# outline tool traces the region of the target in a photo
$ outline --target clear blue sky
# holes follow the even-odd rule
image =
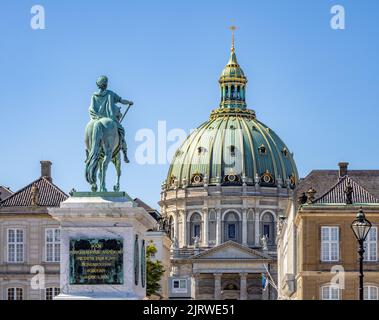
[[[249,107],[255,110],[259,119],[276,131],[294,153],[300,175],[304,176],[312,169],[335,169],[338,161],[349,161],[352,169],[379,169],[379,141],[377,134],[379,111],[379,0],[303,0],[227,1],[223,0],[159,1],[100,1],[2,0],[0,25],[1,35],[0,64],[2,97],[0,101],[0,184],[17,190],[39,176],[39,159],[52,160],[54,182],[67,192],[74,187],[78,190],[88,190],[84,177],[84,151],[83,132],[88,119],[88,106],[98,76],[105,73],[110,79],[110,88],[123,97],[135,101],[135,108],[129,112],[125,123],[132,164],[123,167],[122,189],[156,207],[160,192],[160,185],[166,175],[168,165],[136,165],[133,155],[138,143],[134,141],[135,132],[142,128],[157,129],[158,120],[166,120],[168,129],[181,128],[187,130],[194,128],[207,119],[211,110],[219,105],[218,76],[228,60],[231,36],[227,26],[237,24],[236,44],[237,56],[249,80],[247,98]],[[330,28],[330,8],[335,4],[344,5],[346,12],[346,31],[337,31]],[[33,31],[30,26],[30,9],[35,4],[42,4],[46,11],[46,30]]]

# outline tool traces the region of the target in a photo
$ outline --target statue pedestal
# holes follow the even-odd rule
[[[92,193],[94,192],[75,192],[72,196],[62,203],[59,208],[50,208],[49,212],[53,218],[59,221],[61,226],[60,282],[61,294],[55,300],[100,299],[143,299],[146,294],[145,249],[144,235],[147,230],[155,227],[156,221],[144,208],[138,207],[126,193],[120,192]]]

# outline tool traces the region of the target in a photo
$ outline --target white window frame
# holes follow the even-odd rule
[[[54,297],[60,294],[60,288],[58,287],[47,287],[45,290],[45,300],[53,300]],[[51,293],[51,299],[48,299],[48,290],[49,290],[53,291]]]
[[[179,278],[175,278],[177,279],[172,279],[172,289],[171,287],[172,293],[178,294],[176,293],[187,293],[188,291],[188,284],[187,279]],[[177,288],[174,287],[174,283],[176,282],[179,282],[179,287]],[[184,287],[181,287],[181,284],[184,283]]]
[[[340,290],[338,285],[332,284],[327,284],[329,285],[325,285],[320,288],[320,294],[321,300],[339,300],[341,299],[341,295]],[[336,291],[337,293],[337,298],[333,298],[333,290],[335,294]],[[327,290],[327,296],[324,295],[325,293],[324,289],[325,290]]]
[[[377,227],[375,226],[374,226],[370,229],[369,234],[368,234],[364,243],[365,250],[364,257],[364,261],[370,262],[374,262],[378,261],[377,247],[378,231]],[[370,239],[373,233],[375,233],[375,239],[373,240]],[[372,256],[370,254],[373,248],[374,250],[375,254],[376,255]]]
[[[58,228],[46,228],[45,231],[45,262],[53,263],[60,262],[60,250],[61,245],[60,236],[60,229]],[[51,245],[52,251],[52,259],[48,259],[48,246]],[[52,241],[48,241],[48,232],[52,232]],[[59,238],[57,241],[56,236],[57,231],[59,234]],[[56,250],[56,245],[58,245],[59,249],[59,250]]]
[[[322,226],[321,229],[320,240],[321,244],[320,257],[321,262],[336,262],[340,260],[340,247],[339,243],[340,237],[339,226]],[[332,229],[337,230],[337,240],[332,240]],[[328,230],[328,239],[326,240],[323,239],[323,232],[324,230]],[[333,245],[336,245],[336,257],[333,257],[332,250]],[[327,246],[327,257],[325,257],[325,253],[324,246]]]
[[[7,262],[10,263],[24,263],[25,259],[25,230],[21,228],[8,228],[7,231],[6,235],[7,239]],[[21,248],[22,255],[21,259],[19,259],[18,254],[18,248]],[[10,241],[10,232],[13,231],[14,235],[14,237],[13,241]],[[21,232],[22,236],[22,241],[18,241],[18,232]],[[13,247],[13,254],[11,254],[11,250],[10,249],[12,245]]]
[[[378,286],[374,285],[365,285],[364,288],[364,300],[379,300],[379,290]],[[375,297],[373,297],[373,292],[371,291],[376,291],[375,295],[377,296]]]
[[[22,287],[8,287],[7,290],[7,300],[24,300],[24,291]],[[12,290],[13,290],[13,299],[9,299],[9,291]],[[21,299],[18,299],[18,293],[21,292]]]

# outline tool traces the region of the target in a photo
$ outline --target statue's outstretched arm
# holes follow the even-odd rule
[[[133,105],[133,102],[128,100],[122,99],[120,101],[121,104],[128,105]]]

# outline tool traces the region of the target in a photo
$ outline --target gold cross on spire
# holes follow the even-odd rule
[[[232,32],[232,47],[231,49],[233,53],[235,49],[234,50],[235,36],[235,30],[237,29],[236,26],[232,25],[231,27],[230,25],[230,29]]]

